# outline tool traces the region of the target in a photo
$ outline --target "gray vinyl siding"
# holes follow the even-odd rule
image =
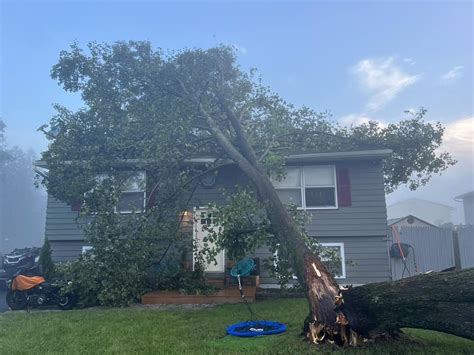
[[[320,237],[357,236],[378,236],[387,234],[387,221],[382,164],[380,161],[376,162],[372,161],[354,161],[352,162],[338,163],[338,167],[347,167],[349,171],[351,190],[352,205],[349,207],[339,207],[338,209],[326,210],[317,210],[311,211],[312,220],[306,227],[309,235]]]
[[[344,243],[346,267],[346,278],[336,280],[342,285],[346,285],[351,284],[356,285],[377,282],[387,281],[391,279],[388,251],[387,240],[386,236],[367,236],[363,237],[328,237],[316,238],[320,243]],[[261,271],[260,280],[261,284],[278,284],[277,278],[272,277],[269,270],[261,267]],[[261,247],[256,251],[255,255],[261,259],[261,265],[263,265],[263,260],[272,256],[266,247]]]
[[[52,256],[53,262],[63,262],[76,259],[82,252],[82,246],[88,245],[84,241],[70,240],[51,240],[50,244],[52,252]]]
[[[46,237],[51,241],[57,240],[66,241],[79,241],[84,239],[84,233],[82,228],[87,222],[78,220],[79,215],[78,212],[71,211],[70,206],[48,194],[46,218],[45,231]]]

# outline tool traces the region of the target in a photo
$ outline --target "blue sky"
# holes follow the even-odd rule
[[[0,114],[8,126],[7,135],[10,143],[40,151],[46,149],[46,141],[35,130],[53,115],[52,104],[56,102],[77,109],[81,104],[77,96],[65,93],[49,76],[51,66],[56,63],[60,52],[76,41],[83,45],[90,41],[149,40],[156,46],[165,49],[177,49],[185,47],[209,47],[219,43],[234,44],[239,50],[239,61],[243,68],[257,67],[266,84],[295,105],[306,105],[320,111],[329,110],[335,119],[346,124],[372,119],[389,122],[402,118],[404,110],[423,106],[429,109],[427,119],[441,121],[447,125],[447,149],[455,151],[460,163],[452,172],[434,181],[434,188],[452,184],[452,189],[437,200],[455,205],[451,196],[472,189],[473,79],[473,11],[471,2],[401,1],[362,2],[358,1],[307,2],[283,1],[234,2],[85,1],[2,1],[1,6],[1,89]],[[413,195],[402,189],[389,197],[389,202]],[[416,192],[417,197],[433,196],[432,186]]]

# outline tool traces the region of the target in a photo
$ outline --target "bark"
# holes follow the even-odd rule
[[[372,284],[354,288],[343,292],[344,303],[342,311],[349,321],[349,325],[352,330],[367,337],[386,332],[397,330],[403,327],[430,329],[465,337],[474,340],[474,268],[465,270],[435,273],[420,275],[397,281]]]

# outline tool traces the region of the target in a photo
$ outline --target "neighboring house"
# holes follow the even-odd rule
[[[416,198],[411,198],[389,205],[387,208],[388,220],[395,219],[410,215],[415,216],[431,224],[438,226],[450,223],[452,223],[451,212],[455,210],[453,207],[438,203]]]
[[[337,278],[341,284],[360,284],[390,280],[387,232],[387,219],[383,175],[383,159],[391,154],[390,150],[360,151],[290,155],[286,160],[287,175],[284,181],[274,183],[282,200],[294,203],[311,214],[313,220],[305,226],[309,235],[317,239],[327,247],[335,248],[343,258]],[[70,206],[49,195],[48,200],[46,222],[46,236],[50,241],[53,259],[58,262],[73,259],[89,248],[84,239],[84,235],[77,220],[78,214],[76,206]],[[247,181],[233,164],[220,169],[216,177],[210,177],[202,181],[202,185],[195,193],[184,219],[193,224],[193,228],[188,228],[190,239],[203,240],[206,233],[204,226],[214,223],[213,213],[205,208],[209,202],[224,202],[221,187],[231,190],[238,184],[243,185]],[[142,208],[150,188],[134,181],[123,195],[123,199],[135,206]],[[226,269],[227,261],[224,250],[217,258],[217,264],[208,266],[207,271],[215,277],[223,276]],[[270,287],[278,283],[261,264],[260,285]],[[261,259],[271,257],[270,252],[265,248],[260,248],[255,255]],[[116,212],[127,213],[127,206],[118,204]],[[47,168],[43,162],[36,162],[37,167]],[[192,254],[187,261],[192,264]],[[145,182],[145,170],[141,176]]]
[[[463,202],[463,206],[465,222],[466,225],[474,225],[474,191],[471,191],[455,197],[454,200],[458,202]]]
[[[389,227],[396,226],[400,228],[403,227],[438,227],[417,217],[412,215],[402,217],[388,220],[388,225]]]

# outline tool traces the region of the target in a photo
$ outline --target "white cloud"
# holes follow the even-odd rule
[[[362,124],[367,123],[370,121],[377,121],[381,127],[386,127],[387,123],[385,122],[372,117],[369,117],[367,114],[363,113],[357,114],[359,113],[353,113],[346,115],[339,118],[338,122],[344,126],[356,126]]]
[[[380,109],[389,102],[393,100],[403,89],[414,84],[420,79],[421,75],[411,75],[404,72],[394,63],[394,57],[390,57],[382,59],[365,59],[358,62],[351,70],[356,76],[362,88],[371,95],[366,105],[366,110],[371,111],[376,111]]]
[[[408,58],[404,58],[403,61],[404,62],[410,65],[415,65],[416,63],[413,58],[409,57]]]
[[[441,79],[445,81],[453,81],[459,78],[463,75],[463,71],[464,67],[462,66],[456,66],[441,76]]]
[[[248,51],[246,47],[240,45],[234,44],[233,45],[233,46],[237,51],[238,52],[245,55]]]
[[[348,126],[355,125],[353,126],[359,125],[365,123],[367,123],[372,120],[374,120],[364,114],[359,114],[351,113],[340,118],[339,121],[342,125],[347,126]]]
[[[468,118],[463,118],[444,124],[445,128],[445,132],[444,132],[442,148],[451,153],[457,159],[469,158],[473,162],[474,144],[474,117],[466,117]]]

